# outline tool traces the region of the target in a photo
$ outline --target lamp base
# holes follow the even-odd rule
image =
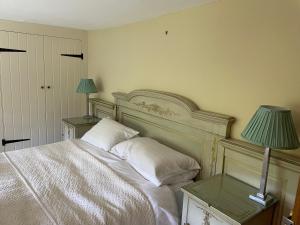
[[[270,195],[266,194],[267,195],[263,198],[264,197],[260,197],[261,195],[260,193],[256,193],[258,194],[249,195],[249,198],[254,201],[259,203],[265,206],[267,206],[273,202],[274,198]]]

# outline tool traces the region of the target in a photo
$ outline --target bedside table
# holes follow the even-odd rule
[[[63,129],[62,127],[63,135],[62,133],[63,139],[64,140],[78,138],[80,138],[90,129],[97,123],[102,119],[94,117],[89,118],[81,117],[76,117],[74,118],[70,118],[62,119]]]
[[[266,207],[255,202],[249,199],[249,194],[257,193],[257,189],[228,175],[218,175],[194,183],[186,186],[181,189],[184,193],[182,217],[182,225],[271,225],[275,208],[278,201],[275,197],[274,201],[270,205]]]

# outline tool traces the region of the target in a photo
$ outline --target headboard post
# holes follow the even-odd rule
[[[101,118],[108,117],[115,119],[116,111],[116,109],[115,104],[111,103],[112,102],[107,101],[97,98],[90,98],[89,101],[91,105],[92,113],[93,116]]]

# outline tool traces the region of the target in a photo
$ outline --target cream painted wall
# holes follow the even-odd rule
[[[168,91],[183,95],[195,101],[203,109],[228,114],[238,118],[233,128],[233,138],[239,138],[242,130],[260,104],[268,104],[284,106],[292,108],[298,132],[300,132],[300,0],[220,0],[215,3],[193,8],[177,13],[171,14],[155,19],[117,28],[88,32],[89,59],[88,64],[89,75],[96,80],[100,89],[99,96],[107,100],[113,100],[111,93],[115,91],[123,91],[128,92],[136,89],[147,88]],[[300,155],[300,150],[295,154]],[[164,34],[168,29],[168,35]]]

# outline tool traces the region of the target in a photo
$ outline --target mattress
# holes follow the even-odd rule
[[[178,210],[175,193],[170,187],[166,186],[157,187],[145,179],[126,162],[111,154],[80,140],[70,140],[63,142],[0,154],[0,216],[1,224],[33,224],[116,224],[129,225],[140,224],[175,225],[179,223]]]

